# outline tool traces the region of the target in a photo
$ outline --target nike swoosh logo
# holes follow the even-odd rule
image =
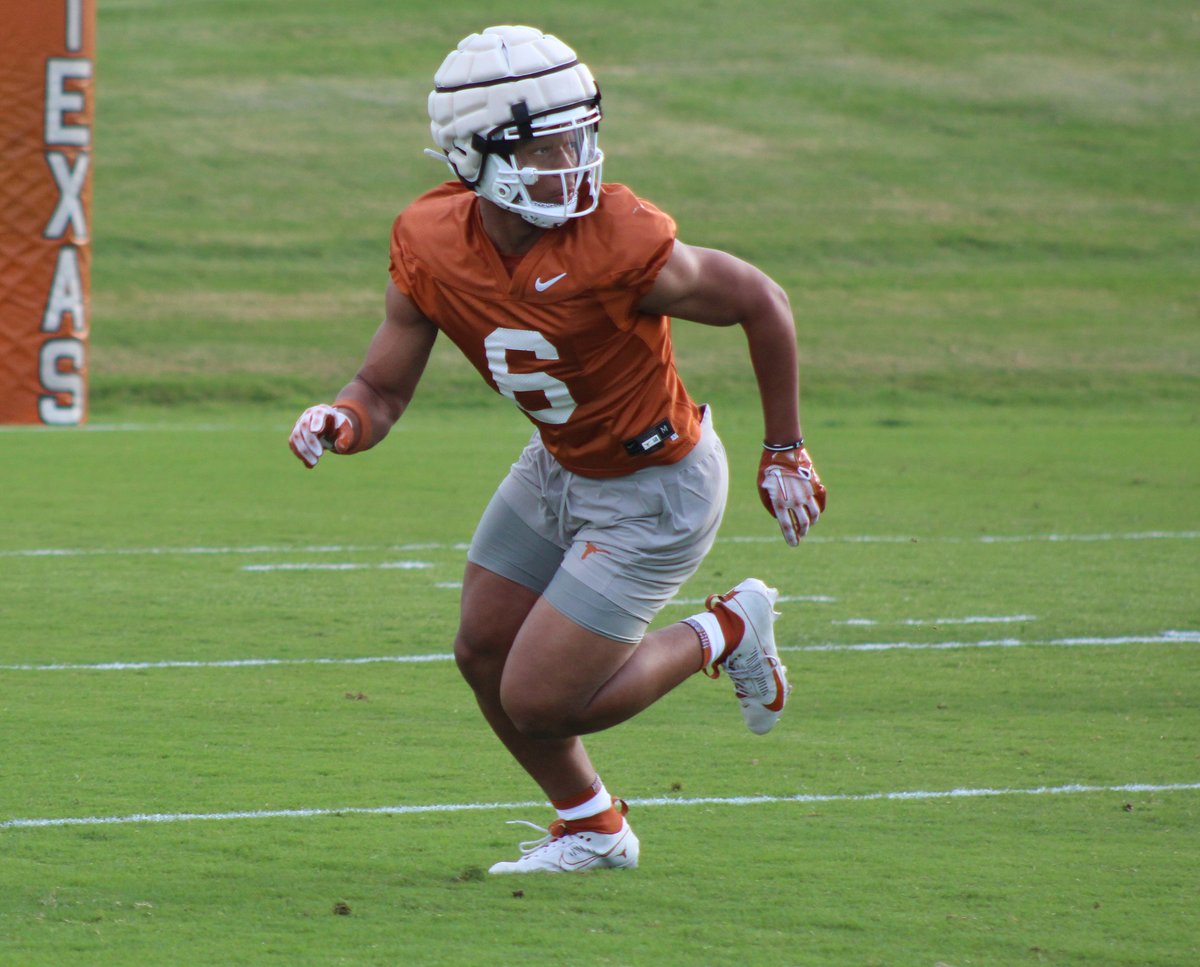
[[[601,857],[595,854],[589,854],[582,859],[577,861],[566,859],[565,857],[560,860],[560,867],[565,870],[575,870],[584,868],[598,861]]]
[[[545,281],[539,277],[534,281],[535,289],[539,292],[544,292],[567,275],[565,271],[559,275]]]
[[[605,853],[586,853],[578,860],[571,859],[565,854],[560,856],[559,863],[561,869],[568,870],[581,870],[613,854],[615,850],[625,842],[624,836]],[[623,849],[616,855],[623,856],[627,854],[627,850]]]

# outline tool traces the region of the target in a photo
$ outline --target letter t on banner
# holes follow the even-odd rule
[[[90,258],[91,159],[94,92],[95,0],[0,0],[0,185],[0,424],[83,424],[87,411],[87,354]]]

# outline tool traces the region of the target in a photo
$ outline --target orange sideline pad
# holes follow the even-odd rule
[[[95,0],[0,0],[0,423],[67,425],[84,423],[87,415],[87,350],[89,302],[92,132],[94,105]]]

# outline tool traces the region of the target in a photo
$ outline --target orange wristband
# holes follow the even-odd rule
[[[370,417],[364,404],[357,400],[348,398],[336,399],[332,406],[347,411],[355,418],[357,432],[351,446],[344,453],[356,453],[367,448],[372,438],[372,426]]]

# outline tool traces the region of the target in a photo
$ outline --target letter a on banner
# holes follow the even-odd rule
[[[0,0],[0,424],[80,425],[86,418],[88,313],[89,305],[92,122],[94,113],[95,0]]]

